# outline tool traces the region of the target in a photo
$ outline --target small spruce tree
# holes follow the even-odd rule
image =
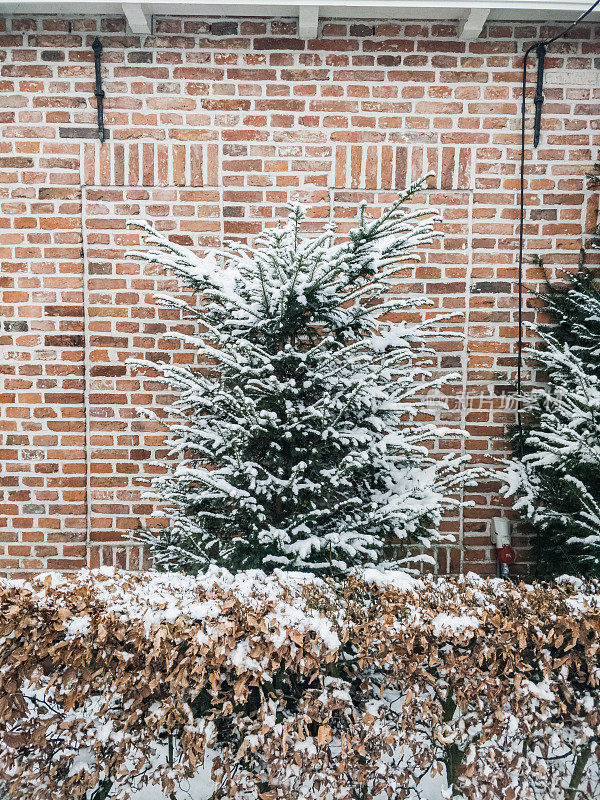
[[[181,310],[198,324],[198,334],[180,336],[195,348],[201,368],[139,362],[158,370],[166,383],[180,394],[175,408],[180,417],[170,431],[170,446],[177,463],[153,482],[153,496],[167,505],[171,525],[157,533],[147,532],[156,565],[195,573],[213,563],[234,570],[286,568],[338,574],[355,565],[381,561],[386,541],[425,545],[449,539],[436,532],[443,510],[458,505],[457,491],[471,476],[462,467],[466,458],[453,454],[437,458],[430,454],[430,444],[450,432],[421,419],[429,411],[424,394],[457,376],[432,378],[422,362],[426,339],[436,334],[434,321],[408,322],[401,317],[428,302],[423,296],[385,297],[396,274],[419,259],[413,250],[437,237],[432,211],[406,204],[426,181],[417,181],[374,220],[361,205],[359,226],[338,242],[332,226],[312,239],[300,234],[306,211],[293,204],[286,225],[265,231],[254,250],[241,248],[201,258],[143,225],[152,250],[131,255],[163,266],[197,295],[194,304],[164,295],[157,299],[165,306]]]
[[[515,456],[508,469],[504,493],[515,498],[514,506],[526,519],[532,533],[539,577],[550,578],[567,572],[587,576],[600,576],[600,292],[591,272],[581,264],[577,272],[568,276],[566,287],[558,288],[547,282],[547,291],[543,296],[552,319],[551,324],[535,326],[542,345],[535,353],[535,359],[545,372],[548,384],[533,389],[525,400],[522,427],[512,437]]]

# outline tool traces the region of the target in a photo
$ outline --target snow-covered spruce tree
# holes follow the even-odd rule
[[[424,297],[384,297],[394,276],[419,258],[412,251],[435,238],[433,212],[405,203],[424,185],[425,177],[414,184],[376,219],[371,219],[361,205],[359,226],[337,244],[332,226],[313,239],[301,235],[304,208],[293,204],[286,225],[265,231],[254,249],[237,249],[200,258],[143,225],[152,250],[131,255],[163,266],[195,293],[195,304],[160,295],[158,301],[198,322],[198,334],[180,336],[196,349],[201,370],[170,364],[144,364],[160,371],[165,382],[180,395],[175,407],[180,416],[169,435],[176,466],[153,482],[154,496],[169,508],[170,526],[156,535],[148,532],[156,565],[196,572],[213,563],[234,570],[286,568],[338,574],[357,564],[380,562],[387,541],[428,545],[445,539],[435,531],[444,508],[458,505],[457,492],[467,479],[462,456],[431,457],[427,445],[450,431],[416,419],[426,408],[424,393],[457,376],[433,379],[416,358],[426,353],[425,339],[436,334],[434,322],[390,322],[390,314],[401,315],[427,303]]]
[[[600,290],[590,271],[583,266],[568,279],[566,287],[560,289],[547,283],[547,293],[543,295],[552,319],[552,324],[536,326],[542,347],[535,351],[535,359],[546,374],[547,384],[531,391],[525,402],[522,432],[516,431],[513,440],[515,457],[509,466],[504,494],[515,498],[514,506],[526,518],[533,534],[539,577],[551,577],[566,573],[600,577]]]

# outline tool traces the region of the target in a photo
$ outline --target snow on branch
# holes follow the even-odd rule
[[[285,567],[338,575],[357,564],[382,562],[390,540],[401,550],[414,543],[430,546],[448,539],[437,532],[445,509],[457,507],[457,494],[475,475],[464,468],[464,458],[455,454],[440,463],[426,444],[446,436],[461,437],[463,432],[415,421],[432,413],[425,393],[455,379],[455,375],[433,375],[426,362],[435,356],[427,342],[452,320],[451,314],[415,321],[414,312],[431,304],[424,295],[392,296],[392,280],[421,259],[417,249],[439,238],[437,212],[411,202],[426,181],[427,175],[406,190],[376,218],[370,217],[364,204],[358,208],[358,226],[338,238],[333,225],[312,237],[302,230],[308,211],[298,204],[290,204],[287,221],[262,233],[253,247],[214,251],[202,258],[139,222],[151,250],[130,253],[131,257],[161,265],[195,295],[187,299],[160,294],[157,301],[179,311],[198,325],[197,332],[174,334],[196,353],[196,367],[147,362],[179,395],[174,407],[187,413],[187,427],[178,421],[169,440],[170,452],[182,460],[152,482],[156,499],[168,507],[171,524],[164,532],[147,532],[157,564],[197,572],[215,564],[233,569]],[[444,336],[456,335],[445,327]]]

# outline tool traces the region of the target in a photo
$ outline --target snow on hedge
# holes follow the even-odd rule
[[[599,795],[598,744],[600,737],[600,585],[566,578],[551,585],[516,585],[498,580],[419,578],[399,572],[366,570],[339,583],[301,573],[247,571],[235,575],[217,568],[198,578],[176,574],[128,574],[105,569],[70,576],[44,574],[31,581],[3,581],[0,591],[0,794],[27,800],[184,797],[248,800],[311,799],[441,797],[445,787],[469,798],[591,798]]]

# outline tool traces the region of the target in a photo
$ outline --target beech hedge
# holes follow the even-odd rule
[[[215,570],[198,579],[179,574],[123,573],[105,569],[66,576],[46,573],[29,582],[5,581],[0,584],[0,792],[8,798],[90,800],[141,797],[154,785],[168,798],[271,800],[278,798],[321,800],[460,796],[468,798],[557,798],[587,800],[600,797],[600,585],[567,577],[552,584],[527,585],[467,576],[461,579],[415,578],[403,573],[365,570],[339,583],[296,573],[230,573]],[[212,779],[193,783],[208,763]]]

